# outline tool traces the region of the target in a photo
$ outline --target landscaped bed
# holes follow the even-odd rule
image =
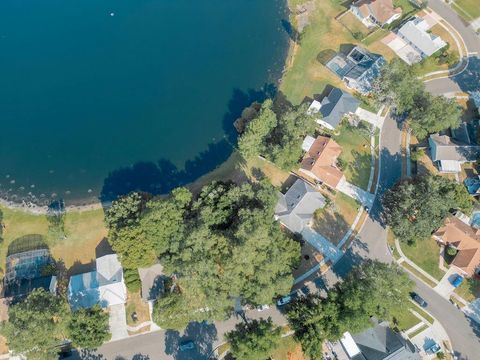
[[[149,308],[147,303],[142,300],[139,292],[132,293],[128,291],[128,296],[126,306],[126,317],[128,325],[134,327],[139,325],[142,323],[150,320]],[[133,319],[135,318],[131,315],[136,314],[136,320]]]

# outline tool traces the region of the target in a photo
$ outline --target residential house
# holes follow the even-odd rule
[[[433,234],[433,238],[442,245],[454,247],[457,251],[457,253],[451,264],[453,266],[463,275],[469,277],[480,273],[480,229],[476,229],[455,216],[450,216],[445,220],[445,225],[440,228]]]
[[[314,116],[321,113],[321,117],[316,118],[316,122],[320,125],[328,129],[333,130],[339,125],[343,117],[353,115],[359,107],[360,101],[351,95],[337,88],[333,88],[321,101],[314,100],[307,111],[308,114]]]
[[[387,322],[383,322],[359,334],[352,335],[348,332],[344,333],[340,341],[342,349],[345,353],[347,359],[352,360],[421,360],[420,355],[414,345],[408,340],[404,338],[398,333],[394,331],[389,327]]]
[[[138,270],[141,281],[141,296],[143,301],[148,302],[152,302],[156,300],[158,296],[162,294],[164,290],[164,282],[167,277],[163,274],[163,266],[160,264],[155,264],[147,268],[139,268]]]
[[[325,65],[334,73],[343,80],[347,87],[355,90],[364,95],[371,92],[375,80],[380,74],[380,70],[386,62],[382,55],[370,53],[362,47],[356,46],[346,55],[342,53],[338,53]]]
[[[42,288],[53,293],[56,293],[57,280],[56,276],[44,274],[44,270],[49,265],[53,265],[53,260],[50,255],[49,250],[45,248],[24,251],[7,256],[6,261],[6,270],[4,279],[3,296],[7,298],[20,298],[27,295],[35,289]]]
[[[285,194],[279,194],[279,199],[275,211],[275,219],[277,220],[291,231],[295,233],[301,233],[304,228],[309,224],[313,217],[315,210],[325,207],[325,199],[323,195],[305,181],[302,179],[297,179],[293,185],[288,190]]]
[[[337,160],[342,151],[342,147],[331,138],[323,136],[315,138],[308,136],[303,140],[302,148],[306,153],[301,163],[300,172],[315,180],[325,184],[335,190],[340,181],[345,177],[343,173],[336,165]]]
[[[366,26],[369,28],[376,26],[382,26],[390,24],[401,17],[402,9],[393,5],[393,0],[358,0],[353,2],[350,8],[351,12]]]
[[[480,154],[480,146],[457,140],[445,135],[434,134],[429,137],[429,144],[432,161],[436,164],[441,172],[452,173],[457,173],[461,171],[461,164],[468,162],[472,162],[476,161]]]
[[[397,36],[402,39],[415,50],[421,59],[423,59],[430,56],[447,45],[447,43],[439,37],[429,32],[431,25],[424,17],[416,17],[404,24],[397,32]]]
[[[114,305],[126,303],[127,293],[123,275],[123,269],[116,254],[111,254],[100,257],[96,259],[96,269],[93,271],[72,276],[69,283],[68,290],[68,299],[72,309],[85,308],[89,308],[96,304],[104,308]]]

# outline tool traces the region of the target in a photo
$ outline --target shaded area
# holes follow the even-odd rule
[[[172,356],[176,360],[208,359],[212,354],[214,341],[217,339],[217,330],[214,324],[210,324],[206,322],[191,322],[187,326],[182,335],[177,331],[171,330],[167,330],[165,334],[165,353]],[[189,341],[193,341],[194,345],[194,349],[184,350],[185,351],[180,350],[180,345]]]
[[[236,145],[236,133],[232,123],[240,117],[243,110],[254,102],[263,102],[266,98],[274,96],[277,90],[274,84],[265,84],[261,90],[250,89],[245,92],[237,88],[233,90],[233,94],[223,119],[223,125],[225,136],[222,140],[209,144],[207,149],[191,160],[186,161],[183,168],[179,168],[168,159],[160,159],[155,162],[137,162],[131,166],[120,168],[111,172],[105,180],[99,199],[104,203],[110,202],[121,196],[134,191],[148,192],[155,195],[168,193],[176,187],[185,185],[194,181],[203,175],[213,170],[227,159]],[[180,147],[186,144],[179,144]]]
[[[15,239],[8,246],[7,257],[11,255],[23,252],[42,249],[48,249],[48,246],[46,240],[43,235],[39,234],[28,234]]]

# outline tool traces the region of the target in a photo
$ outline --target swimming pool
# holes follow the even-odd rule
[[[471,226],[476,228],[479,229],[480,229],[480,212],[476,212],[472,214],[471,219]]]

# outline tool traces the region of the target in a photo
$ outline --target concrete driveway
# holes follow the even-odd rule
[[[340,191],[345,194],[353,198],[363,205],[363,206],[367,206],[371,209],[374,199],[375,199],[375,195],[364,190],[355,185],[350,183],[344,179],[342,179],[337,186],[336,190]]]
[[[456,269],[450,268],[438,284],[434,289],[435,291],[443,297],[448,300],[450,299],[450,296],[455,289],[451,282],[456,276],[458,271],[454,270]]]
[[[113,305],[109,307],[109,325],[112,336],[111,340],[117,340],[122,339],[128,337],[125,306],[124,304],[119,304],[117,305]]]

